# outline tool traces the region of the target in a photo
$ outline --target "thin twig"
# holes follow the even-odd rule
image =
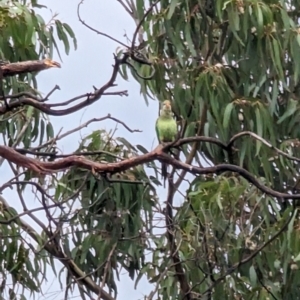
[[[183,300],[191,300],[190,287],[180,258],[178,252],[179,246],[176,245],[175,235],[176,235],[174,223],[173,212],[173,202],[174,194],[176,192],[172,176],[168,178],[169,185],[165,213],[165,221],[167,229],[166,234],[170,251],[171,256],[174,266],[176,272],[176,276],[178,280]]]
[[[108,268],[111,260],[112,255],[113,255],[117,245],[117,243],[115,243],[112,247],[111,251],[110,252],[106,261],[105,270],[104,268],[104,273],[100,288],[100,292],[99,292],[97,300],[100,300],[101,299],[102,291],[103,291],[107,276],[108,272]]]
[[[269,240],[256,249],[256,250],[245,258],[238,262],[232,265],[223,275],[216,279],[214,283],[209,286],[201,295],[205,295],[208,291],[213,289],[217,284],[224,280],[227,276],[231,274],[238,268],[242,265],[250,261],[256,256],[267,246],[272,242],[286,229],[293,217],[297,212],[297,208],[296,210],[291,211],[290,216],[286,222],[278,232],[272,236]]]
[[[142,132],[141,130],[135,129],[130,129],[124,122],[119,120],[119,119],[112,117],[111,116],[109,113],[107,116],[100,118],[94,118],[84,123],[79,126],[60,135],[47,141],[47,142],[39,146],[32,148],[29,149],[34,151],[37,150],[38,150],[47,146],[54,142],[56,142],[61,139],[86,127],[90,124],[94,122],[100,122],[107,119],[110,119],[119,123],[125,127],[128,131],[132,133],[135,132]]]
[[[79,19],[79,20],[84,26],[100,35],[104,36],[120,44],[126,48],[130,48],[128,46],[121,42],[109,35],[105,33],[99,31],[87,24],[82,19],[80,15],[80,6],[83,4],[84,0],[81,0],[77,7],[77,15]]]
[[[28,214],[38,211],[45,210],[45,209],[44,205],[43,207],[40,207],[28,210],[18,214],[11,218],[7,220],[0,220],[0,224],[4,224],[7,225],[13,222],[14,222],[21,217]],[[47,208],[54,208],[58,206],[57,204],[51,204],[53,205],[48,205]],[[2,196],[0,199],[0,203],[1,201]]]
[[[276,151],[279,154],[291,160],[300,162],[300,158],[299,158],[292,156],[277,148],[270,143],[266,141],[266,140],[254,133],[249,131],[244,131],[237,134],[232,137],[227,145],[227,148],[231,148],[234,142],[239,138],[247,135],[252,137],[261,142],[271,149]]]
[[[133,37],[131,45],[131,52],[134,52],[135,45],[135,41],[139,31],[144,21],[148,15],[152,10],[156,4],[159,4],[157,3],[161,1],[159,0],[158,0],[151,5],[150,6],[142,18],[137,26],[133,35]]]
[[[42,101],[47,101],[52,94],[53,94],[55,90],[60,90],[60,87],[57,85],[55,85],[53,89],[48,93]]]
[[[119,2],[130,16],[133,17],[133,11],[129,10],[133,8],[129,7],[129,8],[125,5],[126,4],[121,1],[123,0],[117,0],[117,2]]]
[[[30,119],[32,118],[28,118],[22,128],[19,132],[12,145],[12,148],[16,147],[24,137],[24,134],[32,120]],[[0,167],[1,167],[4,161],[4,159],[2,158],[0,158]]]

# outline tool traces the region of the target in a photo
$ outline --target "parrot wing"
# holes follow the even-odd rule
[[[155,127],[157,138],[159,142],[160,143],[161,143],[159,131],[158,126],[159,128],[159,118],[157,118],[156,122]]]

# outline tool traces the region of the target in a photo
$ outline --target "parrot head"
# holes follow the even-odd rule
[[[171,105],[171,104],[170,100],[165,100],[163,103],[163,108],[162,106],[163,110],[167,111],[171,111],[172,110]]]
[[[162,105],[161,114],[161,115],[168,116],[173,116],[173,114],[170,100],[165,100]]]

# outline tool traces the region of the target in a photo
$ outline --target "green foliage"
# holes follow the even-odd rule
[[[8,225],[1,225],[1,245],[0,266],[0,270],[2,278],[2,282],[3,288],[8,281],[9,283],[13,282],[13,288],[19,283],[22,285],[23,289],[27,289],[27,291],[34,292],[40,291],[41,283],[39,277],[39,269],[32,265],[32,261],[37,265],[39,260],[37,257],[29,257],[30,249],[22,242],[24,241],[19,242],[17,237],[21,235],[21,229],[17,224],[11,223]],[[0,221],[5,221],[17,215],[17,213],[13,208],[5,209],[1,205],[0,212]],[[1,288],[1,295],[5,289]],[[12,288],[11,293],[15,294]]]
[[[275,144],[284,140],[287,136],[291,139],[298,139],[300,135],[296,125],[299,118],[298,102],[295,98],[300,97],[297,89],[299,63],[298,54],[300,50],[297,17],[295,13],[290,16],[287,12],[289,5],[284,2],[279,4],[250,1],[239,2],[231,1],[216,1],[216,15],[212,20],[204,12],[200,1],[161,1],[160,11],[153,10],[146,20],[145,33],[147,37],[147,45],[146,50],[153,62],[156,71],[152,81],[145,81],[137,77],[136,73],[131,74],[141,82],[141,91],[146,99],[150,93],[162,100],[172,96],[174,100],[174,109],[180,121],[188,122],[184,136],[193,136],[200,133],[210,136],[215,136],[226,142],[234,134],[242,130],[249,130]],[[235,146],[239,150],[233,159],[235,163],[245,167],[254,174],[261,176],[262,172],[276,174],[275,167],[264,159],[269,156],[259,142],[255,143],[248,138],[237,140]],[[217,146],[203,144],[197,149],[215,164],[228,160],[219,150]],[[280,184],[290,179],[290,173],[280,177]],[[285,173],[284,168],[275,163],[280,173]],[[272,176],[268,179],[272,185],[276,177]],[[243,123],[238,118],[239,112],[243,114]],[[256,155],[261,158],[254,164],[253,159]],[[139,73],[147,75],[142,68]],[[297,3],[290,3],[298,8]]]
[[[68,24],[62,23],[54,17],[50,22],[46,22],[31,6],[37,7],[37,1],[2,1],[0,4],[0,28],[1,32],[0,39],[0,58],[13,62],[42,59],[45,57],[52,57],[54,48],[60,56],[57,42],[54,40],[58,37],[64,44],[67,55],[70,49],[69,42],[69,37],[73,40],[75,48],[77,43],[76,38],[72,30]],[[37,110],[31,107],[26,108],[19,108],[18,111],[14,111],[0,117],[0,131],[6,140],[7,144],[11,146],[21,144],[27,148],[38,139],[41,141],[47,134],[47,140],[51,137],[46,129],[45,123],[49,123],[46,117]],[[39,95],[37,88],[36,74],[29,73],[11,77],[6,77],[3,84],[5,94],[16,94],[22,92],[30,92],[34,95]]]
[[[147,102],[149,98],[172,99],[178,123],[183,126],[182,137],[204,136],[215,137],[226,143],[236,134],[242,131],[252,132],[292,156],[299,157],[299,103],[300,33],[299,28],[300,6],[299,1],[257,1],[253,0],[235,1],[162,0],[147,16],[143,24],[145,44],[143,51],[153,63],[155,71],[153,80],[144,80],[132,71],[132,75],[140,84],[142,93]],[[174,218],[176,243],[183,268],[192,293],[212,299],[297,299],[299,265],[298,256],[300,251],[297,241],[299,217],[297,209],[293,209],[288,201],[272,198],[262,193],[242,177],[229,172],[219,176],[196,178],[191,184]],[[293,192],[298,181],[298,163],[279,155],[274,149],[249,135],[244,135],[234,140],[234,149],[227,152],[208,142],[196,143],[189,148],[182,147],[181,159],[189,159],[194,152],[193,162],[199,162],[199,158],[214,165],[229,163],[243,167],[264,184],[282,192]],[[158,256],[153,252],[153,266],[145,269],[149,279],[159,283],[159,294],[162,299],[177,299],[182,290],[179,284],[174,284],[175,271],[172,262]],[[235,268],[242,259],[253,253],[279,231],[292,215],[293,218],[286,229],[273,241],[261,249],[255,257]],[[146,1],[136,1],[139,19],[148,8]],[[143,76],[149,76],[149,69],[135,62],[136,71]],[[162,278],[158,276],[169,266],[169,272]],[[128,69],[123,69],[121,75],[126,79]],[[210,2],[214,6],[212,12],[206,9]],[[168,250],[162,257],[168,257]],[[169,243],[164,239],[166,248]]]
[[[27,170],[19,183],[17,191],[24,210],[28,212],[22,194],[30,183],[43,195],[41,201],[50,226],[42,226],[39,220],[29,215],[43,230],[39,233],[25,227],[37,245],[38,253],[32,251],[31,244],[20,238],[25,225],[12,207],[5,205],[0,209],[0,222],[16,216],[15,222],[1,223],[0,273],[6,281],[14,282],[9,292],[10,299],[17,296],[19,286],[32,292],[39,292],[49,264],[62,285],[63,271],[57,274],[53,263],[57,256],[64,265],[63,254],[81,271],[76,277],[69,268],[66,278],[67,292],[76,285],[80,287],[80,294],[96,292],[82,280],[87,277],[98,287],[105,286],[112,295],[116,295],[120,270],[125,270],[136,286],[144,276],[154,287],[150,298],[172,299],[299,299],[300,246],[299,241],[299,202],[272,197],[252,184],[249,179],[231,171],[191,177],[172,169],[175,185],[169,186],[167,203],[156,189],[160,184],[159,167],[152,161],[125,170],[119,167],[123,162],[148,152],[144,145],[133,146],[125,137],[114,138],[114,133],[99,129],[83,138],[75,152],[77,167],[70,161],[69,168],[49,177]],[[300,43],[300,1],[212,0],[162,0],[149,11],[149,6],[157,1],[137,0],[131,8],[135,21],[143,20],[137,40],[144,39],[143,45],[135,50],[150,59],[153,67],[133,61],[131,66],[123,64],[119,73],[126,80],[129,72],[137,80],[146,103],[155,97],[160,101],[171,99],[181,138],[200,136],[218,138],[228,148],[207,142],[188,143],[179,148],[180,160],[201,168],[203,175],[207,165],[229,164],[243,168],[262,184],[279,192],[292,194],[299,189],[299,160],[290,157],[299,157]],[[0,57],[13,61],[39,59],[46,55],[52,56],[54,49],[59,53],[58,39],[68,55],[72,42],[76,49],[77,41],[71,28],[54,17],[48,24],[37,13],[38,1],[7,1],[0,2]],[[32,107],[24,106],[0,116],[0,131],[6,144],[12,147],[30,148],[33,144],[38,146],[40,161],[51,161],[68,157],[57,153],[54,130],[49,118]],[[25,74],[4,80],[4,91],[8,95],[26,91],[38,95],[36,74]],[[88,171],[83,162],[85,158],[108,168],[109,172],[96,172],[91,162]],[[46,207],[45,196],[55,204],[53,211]],[[1,284],[0,295],[7,295],[7,289]],[[48,241],[55,224],[57,230]],[[112,170],[112,163],[119,164],[117,169]],[[150,76],[155,70],[152,80],[144,80]],[[182,182],[188,186],[184,192]]]
[[[177,216],[183,237],[181,247],[184,254],[189,253],[189,258],[193,263],[186,262],[187,273],[195,286],[200,279],[204,281],[195,292],[202,294],[214,283],[201,270],[211,274],[212,270],[217,270],[213,279],[224,278],[224,288],[229,291],[222,298],[229,299],[237,297],[264,299],[265,291],[264,285],[269,287],[271,292],[280,300],[282,294],[291,299],[293,292],[291,286],[296,285],[299,265],[294,261],[295,255],[300,252],[299,244],[295,242],[298,234],[291,234],[298,223],[294,217],[298,214],[291,207],[283,212],[279,210],[274,199],[266,196],[248,184],[246,180],[231,176],[220,176],[215,179],[211,178],[195,180],[188,195],[188,201]],[[289,230],[264,248],[247,263],[239,263],[245,258],[253,253],[262,245],[276,234],[290,218],[291,211],[294,216],[289,224]],[[225,276],[227,271],[240,264],[233,276]],[[283,274],[289,274],[289,281],[281,282]],[[251,284],[252,290],[248,291]],[[285,268],[283,273],[281,268]]]
[[[70,254],[75,263],[86,273],[92,273],[91,277],[97,284],[101,284],[105,273],[105,282],[111,290],[116,291],[115,273],[118,277],[118,265],[127,270],[130,278],[134,279],[136,273],[144,263],[145,257],[145,237],[141,230],[144,224],[153,218],[152,208],[156,198],[155,188],[149,180],[142,165],[117,174],[100,176],[90,171],[72,168],[65,174],[57,184],[56,193],[57,200],[63,200],[70,197],[73,201],[73,206],[80,206],[73,215],[70,224],[72,229],[69,234],[72,239],[72,247],[65,244],[65,251]],[[105,131],[98,130],[83,139],[76,152],[93,154],[86,156],[94,161],[107,164],[124,160],[137,154],[135,147],[123,138],[112,139]],[[110,266],[107,272],[106,263],[110,257]],[[151,233],[151,226],[147,230]],[[74,190],[78,192],[74,196]]]
[[[47,8],[34,1],[23,1],[5,0],[0,2],[0,58],[12,62],[31,60],[40,60],[46,57],[52,57],[54,49],[58,50],[57,37],[64,43],[66,53],[69,53],[69,39],[72,39],[76,49],[76,38],[71,28],[66,24],[60,22],[54,18],[48,24],[33,8]],[[1,238],[0,269],[2,282],[0,289],[1,299],[15,299],[19,297],[26,299],[23,293],[27,289],[27,295],[36,292],[40,292],[42,283],[45,278],[45,266],[47,262],[47,257],[34,254],[32,250],[33,246],[24,242],[21,238],[23,232],[16,217],[17,223],[0,224]],[[33,107],[25,106],[16,109],[0,116],[0,130],[4,143],[12,147],[22,146],[29,149],[33,144],[40,145],[53,137],[53,130],[49,118]],[[28,92],[34,95],[39,95],[36,78],[36,74],[29,73],[3,79],[3,90],[6,95],[17,94],[21,92]],[[0,213],[1,222],[17,216],[17,212],[11,207],[5,208],[1,206]],[[8,292],[6,285],[10,287]]]

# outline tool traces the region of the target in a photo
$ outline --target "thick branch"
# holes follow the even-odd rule
[[[42,60],[34,60],[18,62],[5,64],[0,67],[2,70],[4,78],[5,77],[9,76],[13,76],[19,74],[31,72],[37,72],[45,70],[54,67],[60,68],[62,66],[57,62],[53,61],[49,59],[46,59]]]
[[[278,192],[264,185],[249,172],[243,168],[232,164],[220,164],[215,166],[203,168],[187,164],[173,158],[164,152],[168,145],[164,147],[160,145],[152,151],[146,154],[129,158],[119,162],[111,163],[98,163],[83,157],[74,155],[52,162],[45,162],[34,159],[21,154],[9,147],[5,146],[0,146],[0,156],[17,165],[23,167],[30,169],[40,174],[50,174],[59,171],[65,170],[72,166],[76,166],[90,171],[101,173],[115,173],[124,171],[136,166],[156,160],[169,164],[179,169],[184,170],[195,175],[210,174],[220,174],[229,171],[237,173],[246,179],[260,190],[265,193],[274,197],[280,197],[284,199],[300,199],[300,194],[291,194]]]

